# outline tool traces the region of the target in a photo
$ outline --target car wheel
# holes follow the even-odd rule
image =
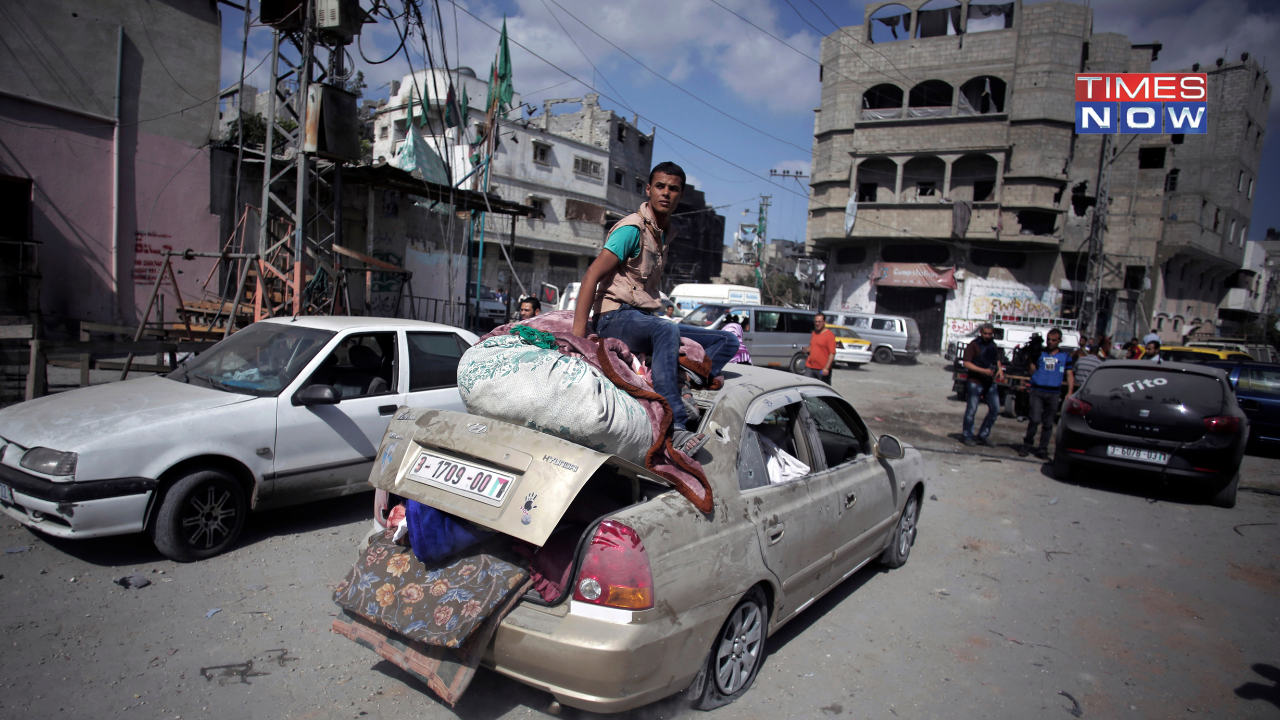
[[[729,704],[745,694],[754,682],[763,661],[768,620],[768,610],[764,593],[757,586],[748,592],[733,610],[718,633],[704,665],[688,691],[693,709],[707,711]]]
[[[891,364],[894,360],[894,353],[889,347],[880,347],[875,350],[873,357],[875,362],[883,364]]]
[[[1061,448],[1056,448],[1053,458],[1053,469],[1054,477],[1060,481],[1069,481],[1071,478],[1071,466],[1066,454]]]
[[[882,554],[879,561],[882,565],[892,568],[902,567],[907,562],[917,534],[920,506],[919,501],[920,493],[913,492],[908,499],[891,538],[891,544]]]
[[[805,373],[808,356],[802,353],[794,355],[790,363],[790,371],[795,374],[800,375],[804,375]]]
[[[235,479],[219,469],[202,468],[190,472],[169,487],[160,501],[159,509],[151,528],[151,537],[157,549],[165,556],[180,562],[189,562],[213,557],[225,551],[235,542],[243,527],[248,509],[243,490]]]
[[[1229,482],[1209,498],[1209,503],[1215,506],[1229,509],[1234,508],[1236,504],[1239,481],[1239,472],[1238,470]]]

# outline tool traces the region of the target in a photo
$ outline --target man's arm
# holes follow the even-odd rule
[[[973,360],[977,355],[972,342],[966,348],[965,356],[963,362],[963,367],[970,372],[980,375],[985,375],[990,376],[995,373],[990,369],[982,368],[976,365]]]
[[[602,278],[609,276],[617,267],[620,259],[612,251],[605,249],[598,256],[589,267],[584,275],[579,288],[579,293],[576,301],[572,333],[576,336],[585,338],[587,331],[587,323],[597,292],[598,285]]]
[[[1070,396],[1074,393],[1074,370],[1070,368],[1066,370],[1066,377],[1068,389],[1067,395]]]
[[[829,375],[834,364],[835,358],[835,346],[834,335],[830,335],[826,340],[829,352],[827,362],[823,374],[825,375]]]

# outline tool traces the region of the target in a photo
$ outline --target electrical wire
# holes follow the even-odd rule
[[[597,75],[614,91],[623,107],[631,111],[631,109],[622,98],[620,92],[595,65],[576,41],[572,35],[564,26],[559,19],[547,4],[547,0],[542,0],[542,3],[552,17],[574,46],[579,52]],[[576,20],[578,19],[553,0],[551,1],[564,12]],[[578,23],[582,24],[580,19]],[[633,114],[636,111],[632,110]]]
[[[858,39],[848,33],[814,0],[809,0],[810,3],[814,5],[825,18],[842,34],[859,43]],[[914,85],[916,81],[899,68],[893,62],[889,57],[875,48],[874,44],[868,45],[864,45],[881,57],[885,59],[890,65],[896,71],[905,79]],[[861,56],[854,50],[855,56],[862,60]],[[849,47],[842,44],[843,47]],[[850,48],[848,49],[852,50],[854,49]],[[890,77],[887,74],[886,77]]]
[[[660,74],[635,57],[564,8],[557,0],[549,0],[572,18],[595,35],[639,65],[647,71],[707,107],[742,126],[776,141],[789,145],[805,152],[811,152],[811,148],[803,147],[753,126],[707,102],[700,97]],[[577,46],[571,35],[565,30],[571,41]],[[601,74],[602,79],[613,88],[606,78]],[[544,5],[548,0],[543,0]]]

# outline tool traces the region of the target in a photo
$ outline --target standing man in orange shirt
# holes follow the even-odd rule
[[[811,343],[803,349],[809,354],[806,363],[806,371],[809,377],[822,380],[831,385],[831,369],[834,363],[836,346],[834,333],[825,327],[825,315],[820,312],[814,317],[814,330],[811,335]]]

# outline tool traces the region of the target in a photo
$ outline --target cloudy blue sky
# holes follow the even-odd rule
[[[449,64],[474,67],[482,77],[493,58],[498,35],[483,23],[499,28],[505,13],[511,38],[516,89],[535,107],[545,98],[578,96],[593,89],[602,94],[602,104],[629,117],[637,113],[645,132],[658,125],[654,161],[670,159],[682,165],[712,205],[723,205],[729,232],[740,222],[754,221],[759,194],[771,195],[770,237],[804,240],[806,189],[794,180],[769,177],[770,170],[809,171],[814,109],[820,94],[817,58],[820,39],[840,26],[861,25],[865,3],[836,0],[462,0],[440,0]],[[1155,70],[1175,70],[1247,52],[1280,64],[1280,3],[1251,0],[1092,0],[1095,32],[1123,32],[1135,43],[1159,41],[1165,45]],[[1280,144],[1269,138],[1280,129],[1280,92],[1273,95],[1249,239],[1261,239],[1267,227],[1280,227]],[[239,77],[243,15],[223,4],[223,85],[230,85]],[[353,52],[369,84],[365,98],[386,97],[389,82],[408,72],[403,54],[384,64],[371,64]],[[369,61],[385,58],[400,42],[386,20],[365,28],[361,46]],[[259,27],[250,33],[248,68],[256,67],[270,49],[270,32]],[[411,51],[415,69],[424,66],[420,42]],[[248,81],[261,89],[266,85],[261,68]]]

